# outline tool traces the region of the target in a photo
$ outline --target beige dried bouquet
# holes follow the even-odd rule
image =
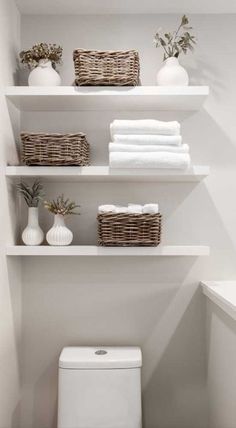
[[[54,214],[58,214],[63,216],[74,215],[78,215],[81,213],[74,211],[74,210],[80,206],[75,203],[76,202],[71,201],[68,199],[64,199],[64,195],[63,194],[59,196],[58,195],[57,199],[50,201],[45,201],[44,203],[44,207],[50,212]]]
[[[52,63],[53,68],[56,69],[56,65],[61,63],[62,57],[63,48],[60,45],[43,43],[39,43],[34,45],[30,49],[21,51],[19,55],[21,63],[25,65],[30,69],[32,69],[36,67],[39,63],[39,61],[43,59],[47,59],[51,61]]]

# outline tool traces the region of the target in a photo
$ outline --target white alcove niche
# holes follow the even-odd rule
[[[102,2],[98,13],[98,2],[67,1],[65,15],[65,2],[37,2],[18,0],[20,14],[12,1],[4,0],[5,6],[10,3],[7,25],[17,41],[11,42],[3,36],[12,62],[9,73],[19,76],[19,82],[3,77],[5,114],[16,108],[21,131],[64,132],[84,131],[91,146],[91,169],[84,168],[80,171],[42,168],[35,170],[1,161],[1,186],[17,202],[13,187],[21,178],[30,181],[39,176],[45,184],[47,199],[63,193],[81,204],[81,216],[68,219],[68,224],[74,233],[74,246],[62,249],[21,247],[20,233],[26,222],[27,210],[23,203],[19,204],[19,225],[12,221],[13,239],[8,231],[3,243],[1,258],[6,265],[5,309],[9,318],[7,337],[11,337],[11,346],[5,347],[7,357],[3,362],[8,369],[1,388],[0,397],[4,397],[4,416],[1,421],[4,428],[57,428],[57,367],[60,350],[67,345],[139,345],[143,352],[142,380],[144,427],[189,428],[208,428],[205,322],[205,307],[199,287],[199,279],[217,277],[224,279],[235,274],[235,210],[234,185],[236,177],[234,140],[235,60],[233,48],[222,43],[222,30],[225,39],[235,40],[235,15],[189,15],[199,40],[196,52],[180,59],[190,73],[191,85],[182,92],[160,94],[160,89],[155,86],[156,73],[162,62],[162,54],[153,45],[153,35],[159,27],[174,28],[181,13],[203,12],[205,4],[198,2],[199,10],[191,1],[171,11],[162,5],[161,10],[151,1],[133,8],[132,1],[119,2],[120,8],[111,10],[111,2]],[[193,167],[188,173],[131,173],[112,175],[108,169],[109,124],[114,119],[150,118],[165,120],[180,120],[185,141],[190,145]],[[138,49],[140,54],[142,87],[131,89],[142,95],[109,95],[83,96],[71,86],[74,79],[72,52],[78,47],[100,49]],[[158,200],[163,216],[163,246],[155,249],[97,249],[96,207],[101,203],[147,202]],[[63,65],[60,69],[63,86],[53,90],[25,88],[27,74],[17,69],[17,52],[41,40],[61,44],[64,49]],[[45,233],[51,225],[53,217],[40,207],[40,220]],[[11,21],[13,10],[21,24],[20,37]],[[215,10],[220,12],[223,5],[215,2]],[[8,145],[8,141],[4,137],[1,144]],[[11,113],[14,129],[17,124]],[[222,414],[222,422],[227,415]]]

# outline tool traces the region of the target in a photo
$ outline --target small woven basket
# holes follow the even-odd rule
[[[98,227],[99,245],[104,246],[122,246],[126,247],[131,246],[156,246],[160,244],[161,234],[161,220],[162,218],[160,214],[141,214],[105,213],[103,214],[98,214],[97,218],[98,222]]]
[[[27,165],[54,166],[84,166],[89,165],[89,146],[85,134],[81,133],[71,134],[56,134],[34,133],[21,133],[22,149],[22,162]]]
[[[140,69],[138,52],[134,50],[124,51],[95,51],[78,49],[73,51],[73,57],[75,69],[75,84],[78,86],[137,86],[139,83],[139,73]]]

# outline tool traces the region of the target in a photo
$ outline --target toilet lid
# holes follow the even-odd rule
[[[126,368],[137,368],[142,366],[142,358],[141,349],[137,347],[108,347],[66,347],[62,350],[59,361],[59,367],[66,369],[110,369],[115,368],[119,369]]]

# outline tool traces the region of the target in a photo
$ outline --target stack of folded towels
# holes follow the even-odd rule
[[[180,134],[180,124],[176,121],[166,122],[148,119],[146,120],[114,120],[110,126],[111,138],[112,142],[109,145],[109,161],[110,167],[117,168],[154,168],[185,169],[190,166],[189,146],[182,143],[182,138]]]
[[[105,205],[100,205],[98,208],[98,212],[99,214],[112,213],[116,214],[120,213],[129,214],[155,214],[159,213],[159,207],[157,203],[151,203],[143,205],[129,203],[128,206],[118,206],[109,204]]]

